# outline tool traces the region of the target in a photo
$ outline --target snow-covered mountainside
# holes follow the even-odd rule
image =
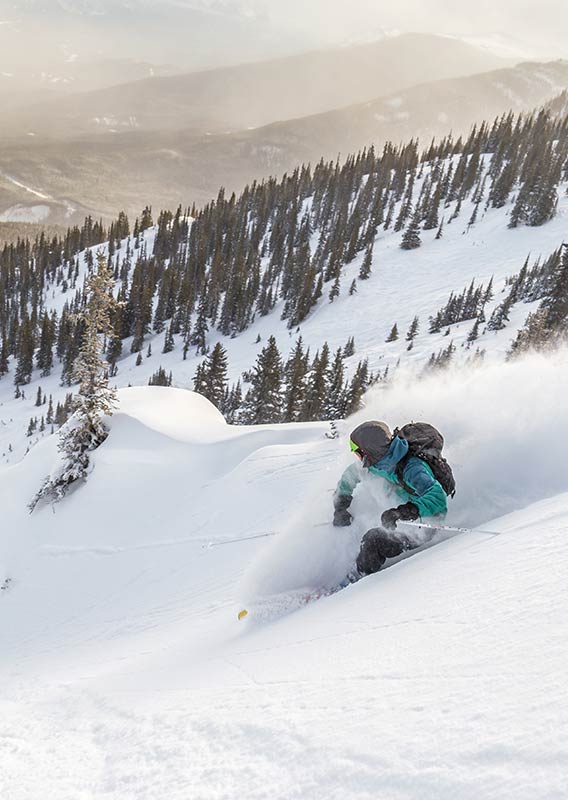
[[[1,673],[0,784],[9,800],[149,799],[394,800],[559,800],[564,797],[568,749],[568,708],[565,575],[568,564],[568,351],[565,340],[567,305],[568,124],[544,113],[515,121],[512,116],[474,131],[466,144],[446,139],[421,159],[414,145],[302,170],[280,184],[275,181],[188,215],[162,214],[154,227],[148,207],[129,235],[125,214],[112,226],[109,242],[80,251],[80,242],[103,242],[102,225],[90,222],[58,243],[18,244],[0,255],[0,453],[0,607]],[[458,486],[444,524],[469,528],[356,583],[308,604],[305,597],[332,590],[352,567],[362,536],[394,500],[370,473],[355,490],[350,528],[332,527],[332,495],[339,476],[352,459],[348,433],[364,419],[383,419],[392,429],[411,420],[427,420],[442,430]],[[66,416],[80,342],[109,327],[93,315],[90,326],[69,312],[84,309],[84,280],[109,258],[119,301],[106,349],[112,379],[121,389],[105,442],[92,453],[88,474],[58,505],[39,504],[31,516],[27,505],[61,459],[48,417]],[[252,390],[259,375],[278,378],[258,397],[263,414],[280,390],[281,360],[258,366],[265,351],[303,353],[283,380],[289,393],[307,396],[306,408],[271,407],[280,424],[230,424],[192,385],[209,392],[204,367],[221,343],[228,357],[228,379]],[[218,400],[230,419],[268,422],[244,403],[228,409],[226,385]],[[146,385],[158,371],[171,387]],[[544,352],[523,352],[528,341]]]
[[[431,357],[452,345],[456,362],[468,361],[483,351],[487,361],[502,361],[529,313],[537,308],[538,302],[517,302],[510,310],[501,330],[493,331],[481,326],[474,344],[468,342],[475,319],[444,326],[436,333],[429,333],[429,319],[443,307],[452,293],[459,294],[471,284],[487,286],[493,278],[493,295],[484,310],[487,321],[511,290],[510,278],[519,273],[528,257],[531,264],[546,258],[565,241],[568,205],[567,182],[559,184],[557,216],[541,227],[507,228],[512,202],[499,209],[489,209],[480,214],[474,225],[468,224],[476,204],[465,200],[459,217],[445,227],[442,239],[436,239],[436,230],[422,231],[422,247],[407,251],[400,248],[403,231],[381,230],[375,242],[370,278],[357,282],[357,291],[351,295],[346,291],[359,274],[365,256],[362,252],[342,270],[340,295],[331,303],[326,292],[298,329],[291,329],[281,315],[284,303],[279,301],[272,312],[258,318],[239,335],[222,335],[214,328],[207,334],[206,345],[211,348],[220,341],[228,353],[229,383],[238,381],[250,369],[272,335],[285,359],[300,338],[314,355],[326,341],[332,354],[354,336],[355,352],[344,361],[350,378],[361,360],[368,359],[369,371],[376,376],[405,365],[419,373]],[[50,376],[42,377],[39,369],[34,369],[30,383],[22,387],[23,396],[15,397],[14,377],[16,358],[11,359],[11,371],[0,380],[0,456],[3,467],[17,462],[31,445],[50,434],[50,423],[40,433],[41,419],[46,416],[50,394],[55,408],[75,388],[61,385],[62,364],[57,361]],[[149,333],[145,340],[141,359],[130,351],[132,337],[124,341],[113,382],[119,387],[146,385],[160,367],[172,375],[174,387],[193,388],[194,375],[203,357],[193,345],[185,355],[182,337],[176,337],[172,351],[164,354],[164,333]],[[45,309],[60,315],[65,303],[73,301],[73,292],[63,283],[46,292]],[[131,259],[153,251],[156,227],[145,230]],[[79,255],[77,289],[86,273],[88,250]],[[133,242],[125,239],[113,258],[121,264]],[[410,349],[406,335],[415,316],[420,326]],[[397,323],[399,339],[387,343],[393,324]],[[30,419],[37,419],[37,429],[27,436]],[[45,404],[35,406],[40,388]],[[91,248],[92,253],[107,250],[105,245]]]
[[[562,635],[568,606],[564,587],[568,555],[568,480],[563,466],[568,442],[567,352],[468,371],[448,372],[370,393],[365,411],[342,426],[339,439],[326,438],[326,423],[230,427],[205,399],[183,390],[151,387],[123,390],[108,440],[96,453],[90,479],[59,505],[28,515],[25,504],[56,457],[53,437],[35,448],[23,462],[3,472],[1,481],[0,622],[2,633],[0,770],[4,797],[23,798],[214,798],[358,798],[527,800],[564,797],[568,734],[566,676],[568,649]],[[463,533],[334,595],[285,615],[285,598],[297,599],[299,589],[331,584],[349,565],[361,533],[376,519],[382,499],[367,481],[354,498],[355,525],[348,529],[331,528],[331,491],[349,456],[345,438],[350,426],[371,415],[394,425],[415,415],[435,421],[445,432],[459,488],[446,522],[475,524],[500,534]],[[243,604],[252,610],[245,621],[236,620]]]

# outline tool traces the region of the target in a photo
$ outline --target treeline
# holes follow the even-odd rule
[[[486,305],[493,297],[493,282],[492,278],[486,288],[481,284],[476,288],[474,279],[467,289],[463,290],[461,294],[452,293],[445,306],[429,319],[429,333],[438,333],[444,328],[460,322],[478,318],[479,322],[485,322],[484,310]]]
[[[114,333],[106,343],[106,357],[114,374],[124,349],[141,355],[149,336],[164,333],[164,353],[181,343],[185,357],[192,347],[204,355],[213,331],[230,336],[241,334],[257,317],[272,313],[276,305],[291,331],[299,327],[322,296],[332,303],[343,290],[344,267],[360,255],[359,281],[368,279],[379,265],[373,260],[373,245],[381,229],[401,232],[401,247],[416,248],[427,231],[441,239],[445,225],[451,224],[468,209],[465,223],[471,227],[487,209],[510,205],[509,226],[540,225],[555,216],[559,181],[568,179],[568,118],[557,119],[545,111],[532,115],[506,115],[475,127],[466,139],[446,137],[420,153],[417,141],[398,146],[388,143],[379,155],[372,146],[340,163],[322,161],[313,167],[304,165],[283,178],[251,183],[238,197],[221,191],[216,199],[203,208],[160,213],[154,237],[141,235],[155,223],[147,207],[131,229],[124,213],[108,228],[89,218],[81,228],[72,228],[65,236],[7,243],[0,254],[0,376],[7,373],[11,356],[17,361],[12,379],[18,386],[29,382],[35,367],[45,376],[60,364],[62,384],[71,385],[84,330],[76,315],[84,303],[84,278],[93,270],[93,247],[108,242],[108,258],[117,282],[119,302],[112,319]],[[60,313],[50,310],[55,291],[71,294]],[[356,282],[350,281],[349,292],[356,291]]]
[[[537,310],[529,315],[523,328],[519,331],[511,346],[509,356],[514,357],[529,350],[543,351],[568,342],[568,244],[564,244],[541,265],[537,262],[531,269],[526,262],[520,273],[514,279],[504,305],[508,309],[516,302],[521,301],[528,302],[541,301]]]
[[[512,358],[529,351],[544,351],[568,343],[568,244],[564,243],[542,262],[540,256],[531,267],[527,258],[520,271],[507,280],[505,297],[494,309],[487,321],[484,312],[485,304],[493,298],[492,279],[486,288],[482,285],[475,287],[474,281],[459,295],[451,295],[446,305],[434,316],[430,318],[430,332],[436,333],[446,326],[471,319],[476,319],[465,341],[469,349],[481,334],[490,331],[496,332],[505,329],[510,320],[511,311],[515,304],[540,302],[537,310],[529,314],[524,326],[517,332],[508,352],[508,357]],[[456,350],[452,340],[448,346],[431,355],[425,370],[448,367]],[[484,352],[478,349],[472,358],[473,362],[482,357]],[[451,333],[448,327],[445,334]]]
[[[261,351],[252,369],[243,373],[242,378],[230,386],[227,379],[229,365],[225,348],[219,341],[198,367],[193,382],[193,389],[207,398],[220,409],[229,423],[257,424],[322,420],[335,420],[350,415],[359,409],[363,395],[369,386],[388,378],[388,367],[383,374],[370,374],[367,359],[359,361],[350,380],[347,379],[344,361],[355,353],[355,344],[352,337],[332,354],[326,341],[312,359],[309,348],[305,349],[301,335],[286,360],[282,357],[274,337],[270,337],[266,345]],[[150,379],[149,385],[172,386],[172,375],[160,367]]]

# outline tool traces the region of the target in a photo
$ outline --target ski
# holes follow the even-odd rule
[[[263,622],[274,621],[282,617],[299,610],[309,604],[325,597],[331,596],[346,588],[364,576],[355,576],[351,573],[336,585],[330,588],[310,589],[303,589],[272,595],[255,600],[249,607],[242,608],[237,615],[237,619],[241,621],[250,616],[256,622]]]
[[[451,533],[474,533],[495,536],[500,536],[503,532],[492,531],[476,528],[456,527],[445,525],[433,525],[415,521],[405,521],[400,523],[405,525],[433,531],[443,531]]]

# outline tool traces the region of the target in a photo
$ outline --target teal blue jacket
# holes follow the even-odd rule
[[[417,506],[420,516],[431,516],[446,513],[447,509],[447,502],[446,495],[441,485],[435,478],[429,465],[415,456],[411,456],[405,464],[402,477],[405,484],[413,490],[415,494],[409,493],[401,484],[396,474],[396,465],[408,454],[408,443],[403,439],[395,436],[385,456],[375,464],[368,467],[369,472],[385,479],[395,486],[397,494],[403,502],[411,501]],[[355,488],[361,479],[361,467],[357,464],[352,464],[344,472],[336,488],[335,497],[346,496],[351,497]]]

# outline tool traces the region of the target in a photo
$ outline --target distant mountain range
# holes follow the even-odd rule
[[[19,110],[17,114],[2,114],[0,130],[6,137],[28,134],[71,137],[128,130],[145,131],[190,130],[195,133],[224,133],[328,111],[407,89],[415,84],[481,72],[503,66],[507,61],[460,41],[444,37],[407,34],[363,45],[312,52],[288,58],[173,76],[153,77],[131,83],[121,85],[69,97]]]
[[[314,161],[321,157],[332,158],[338,153],[346,155],[372,143],[381,144],[388,139],[396,143],[419,136],[425,146],[432,137],[442,136],[450,129],[457,135],[465,133],[474,122],[490,119],[509,110],[516,112],[535,109],[568,88],[568,60],[547,63],[526,63],[510,68],[469,76],[420,84],[375,100],[322,114],[275,124],[238,136],[238,150],[244,158],[243,150],[250,150],[252,160],[258,151],[271,154],[266,167],[278,172],[299,161]]]
[[[233,133],[209,135],[190,129],[158,131],[140,129],[112,135],[76,136],[63,144],[61,137],[26,137],[25,142],[5,142],[0,149],[0,213],[2,220],[36,221],[66,224],[80,220],[88,212],[110,218],[122,208],[135,215],[148,202],[158,209],[205,202],[218,193],[220,185],[236,191],[253,179],[282,174],[300,164],[347,154],[372,143],[380,147],[388,140],[400,142],[414,135],[426,145],[433,136],[466,133],[472,124],[510,111],[532,110],[550,101],[568,87],[568,62],[555,62],[548,64],[530,64],[410,87],[369,101],[338,110]]]

